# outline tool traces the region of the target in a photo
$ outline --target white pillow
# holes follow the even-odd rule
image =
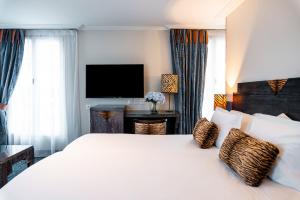
[[[234,110],[232,110],[229,112],[242,115],[242,119],[241,126],[240,130],[246,133],[249,131],[253,116],[254,115],[252,115],[238,111]]]
[[[257,117],[269,119],[278,118],[286,120],[291,120],[288,116],[283,113],[277,116],[270,115],[266,114],[258,113],[254,113],[256,114],[252,115]]]
[[[229,111],[226,110],[220,107],[216,107],[215,111],[219,111],[228,113]]]
[[[219,131],[219,135],[216,141],[216,145],[219,149],[231,129],[234,128],[240,129],[241,125],[242,117],[242,115],[234,113],[231,113],[225,110],[221,109],[216,109],[216,110],[213,115],[211,121],[215,123],[218,127]]]
[[[280,152],[274,167],[270,175],[269,175],[272,180],[281,184],[287,186],[294,188],[300,191],[300,122],[295,122],[297,121],[283,119],[275,116],[257,115],[253,119],[249,132],[251,136],[270,142],[275,145],[279,148]]]
[[[282,113],[276,117],[281,117],[282,118],[291,120],[285,113]]]

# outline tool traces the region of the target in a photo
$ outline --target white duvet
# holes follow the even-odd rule
[[[300,192],[283,186],[266,179],[260,187],[256,188],[245,185],[235,174],[218,159],[218,149],[214,148],[205,150],[198,148],[192,139],[192,135],[178,135],[156,136],[121,134],[88,134],[76,140],[59,153],[53,155],[39,162],[26,170],[11,181],[0,190],[0,200],[7,200],[211,200],[218,199],[241,200],[247,199],[272,200],[300,200]]]

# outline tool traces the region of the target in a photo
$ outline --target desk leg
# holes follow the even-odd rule
[[[7,163],[7,169],[8,169],[7,173],[8,175],[12,173],[12,163],[8,162],[10,163]]]
[[[7,182],[8,170],[8,164],[6,163],[2,164],[0,164],[0,188],[4,186]]]
[[[29,167],[33,164],[34,160],[34,148],[30,148],[27,153],[27,159],[26,157],[27,161],[27,166]]]

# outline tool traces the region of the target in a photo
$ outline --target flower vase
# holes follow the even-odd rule
[[[156,102],[152,102],[152,106],[151,111],[153,113],[157,113],[157,103]]]

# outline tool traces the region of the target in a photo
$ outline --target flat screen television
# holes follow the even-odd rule
[[[123,65],[86,65],[86,98],[144,98],[144,64],[125,64]]]

